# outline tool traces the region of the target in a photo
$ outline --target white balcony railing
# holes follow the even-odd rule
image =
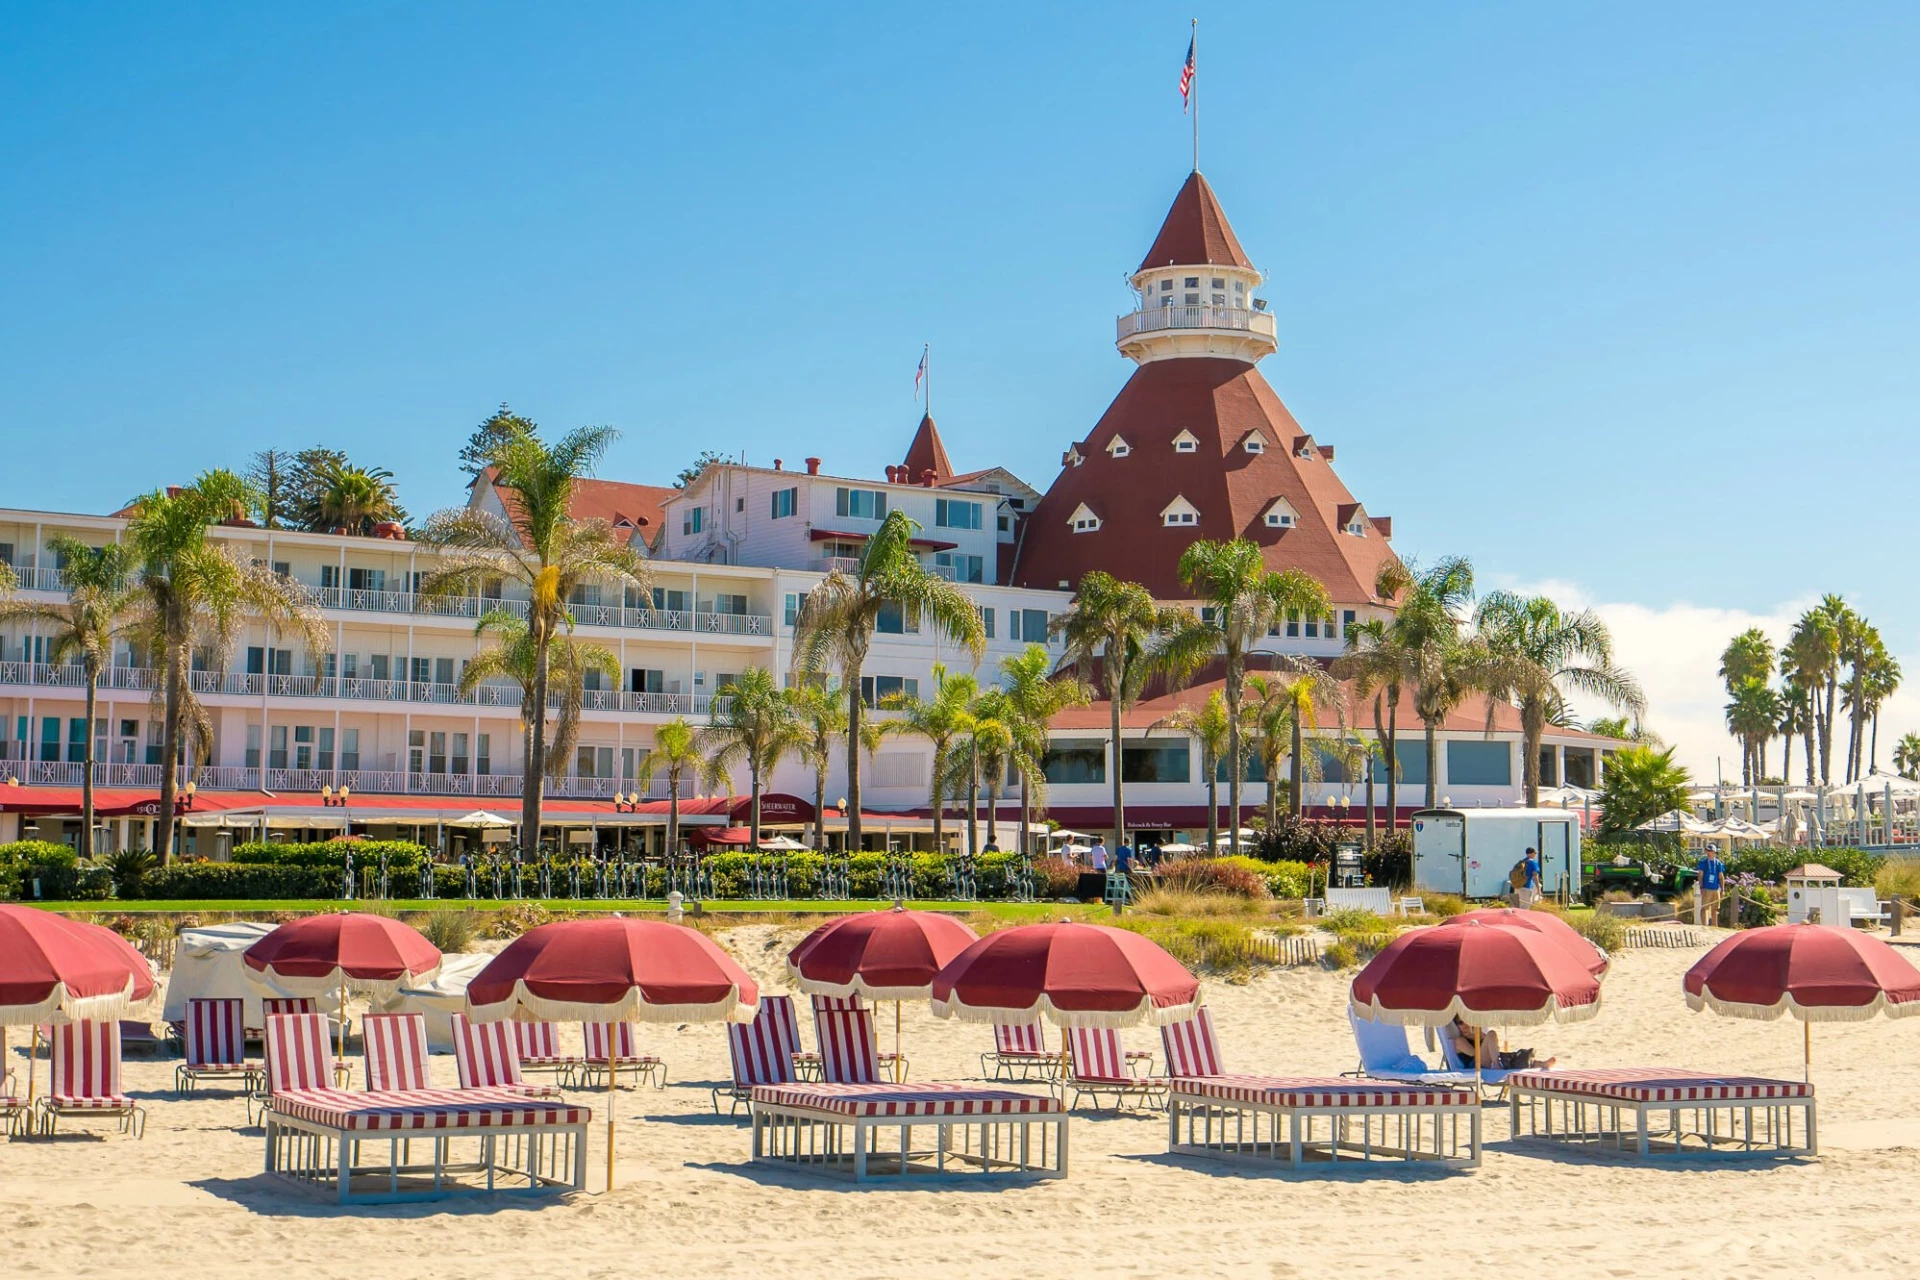
[[[1230,330],[1256,333],[1271,339],[1277,334],[1274,316],[1267,312],[1241,307],[1218,307],[1203,305],[1181,305],[1161,307],[1146,307],[1117,317],[1117,340],[1124,340],[1136,334],[1172,330]]]
[[[177,780],[182,789],[189,781],[203,791],[268,791],[277,795],[310,794],[327,787],[356,793],[518,799],[524,792],[520,773],[414,772],[350,769],[335,770],[204,766],[178,770]],[[79,787],[84,770],[84,764],[53,761],[15,761],[0,759],[0,779],[17,778],[24,785]],[[547,781],[544,792],[548,797],[606,799],[638,790],[635,783],[626,779],[565,776]],[[94,766],[96,786],[151,789],[160,786],[161,767],[157,765],[103,764]],[[669,795],[665,780],[655,779],[645,789],[647,799],[664,800]],[[691,784],[683,783],[682,799],[692,798]]]
[[[839,572],[850,576],[858,573],[860,562],[857,558],[849,557],[827,556],[818,558],[814,566],[815,570],[824,574]]]

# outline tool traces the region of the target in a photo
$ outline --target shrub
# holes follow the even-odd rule
[[[1370,884],[1397,887],[1410,885],[1412,881],[1412,844],[1411,833],[1403,829],[1381,833],[1377,839],[1374,848],[1364,854],[1363,869]]]
[[[1595,910],[1582,912],[1566,918],[1573,928],[1596,946],[1610,953],[1616,953],[1624,947],[1628,927],[1623,917]]]
[[[1353,943],[1343,939],[1337,939],[1322,949],[1322,958],[1327,967],[1338,970],[1358,967],[1362,959],[1360,951]]]
[[[308,844],[248,842],[232,850],[231,861],[237,864],[261,864],[342,870],[350,852],[356,868],[377,867],[382,854],[386,855],[390,872],[401,869],[414,870],[423,858],[429,858],[432,852],[424,846],[406,841],[333,840]]]
[[[478,933],[478,918],[472,910],[442,909],[431,912],[420,928],[421,933],[442,953],[449,954],[468,951]]]
[[[116,895],[123,898],[139,898],[143,879],[154,868],[156,860],[152,854],[142,849],[116,851],[104,860],[112,880]]]
[[[1345,841],[1344,828],[1333,823],[1310,819],[1283,812],[1274,826],[1260,836],[1255,848],[1256,855],[1266,861],[1293,861],[1309,863],[1325,863],[1330,861],[1336,846]]]
[[[1387,945],[1399,932],[1398,927],[1373,912],[1360,908],[1342,908],[1329,913],[1319,921],[1320,927],[1335,937],[1337,943],[1347,944],[1359,955],[1370,956]]]
[[[1148,915],[1178,918],[1256,917],[1265,916],[1265,905],[1245,896],[1197,892],[1153,886],[1141,892],[1133,904],[1133,910]]]
[[[549,922],[553,919],[550,913],[536,903],[521,902],[504,909],[495,916],[489,930],[490,936],[496,939],[511,940],[531,929]]]
[[[139,881],[140,896],[152,899],[235,899],[239,900],[337,898],[341,889],[339,871],[293,866],[225,863],[177,863],[171,867],[150,871]]]
[[[1073,864],[1061,858],[1035,859],[1036,896],[1045,899],[1057,899],[1074,895],[1078,888],[1079,868]]]
[[[1900,897],[1912,901],[1920,898],[1920,858],[1910,857],[1890,857],[1883,862],[1874,879],[1877,893],[1884,898]]]
[[[1448,894],[1422,893],[1421,898],[1426,913],[1438,918],[1445,919],[1461,914],[1470,909],[1469,904],[1460,896]]]
[[[1252,899],[1266,899],[1269,895],[1264,872],[1250,869],[1246,859],[1187,858],[1163,867],[1157,875],[1161,887],[1176,891],[1223,894]]]

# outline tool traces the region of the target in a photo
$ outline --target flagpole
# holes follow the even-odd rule
[[[931,374],[930,341],[923,348],[923,360],[925,368],[924,388],[925,398],[924,408],[926,416],[930,417],[931,411]]]
[[[1197,51],[1197,17],[1192,22],[1192,35],[1193,61],[1194,65],[1193,82],[1191,86],[1193,170],[1197,173],[1199,169],[1198,154],[1198,90]]]

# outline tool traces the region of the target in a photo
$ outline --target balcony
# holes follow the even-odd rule
[[[828,574],[836,572],[855,577],[859,571],[860,562],[857,557],[825,556],[818,559],[812,567],[817,572]]]
[[[523,793],[523,776],[518,773],[440,773],[350,769],[333,770],[204,766],[177,770],[176,781],[182,788],[191,781],[197,789],[211,791],[261,790],[278,794],[316,793],[325,786],[359,793],[462,797],[518,800]],[[0,780],[16,776],[22,785],[79,787],[86,767],[81,763],[0,760]],[[631,780],[571,776],[548,780],[543,794],[552,799],[609,799],[616,793],[635,792],[636,786]],[[159,789],[162,769],[158,764],[97,764],[93,770],[96,787]],[[657,779],[646,789],[646,799],[667,799],[667,783]],[[683,799],[692,797],[692,789],[683,786]]]
[[[219,694],[286,699],[338,699],[374,703],[518,709],[524,697],[515,686],[483,685],[464,695],[453,684],[319,676],[192,671],[188,679],[193,692],[202,696]],[[582,701],[587,710],[643,714],[704,716],[726,708],[730,700],[707,694],[651,693],[610,690],[585,690]],[[83,690],[85,681],[81,666],[0,661],[0,685]],[[113,667],[102,673],[101,689],[149,693],[156,688],[161,673],[152,669]],[[549,708],[558,709],[559,698],[550,698]]]
[[[1274,342],[1277,338],[1275,319],[1270,313],[1256,309],[1199,305],[1180,305],[1161,307],[1146,307],[1117,317],[1117,341],[1122,343],[1139,334],[1182,330],[1220,330],[1253,333]]]

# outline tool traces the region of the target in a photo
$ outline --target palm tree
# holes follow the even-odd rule
[[[1779,691],[1781,713],[1774,731],[1783,737],[1783,765],[1781,773],[1782,782],[1786,781],[1791,772],[1793,740],[1796,736],[1810,734],[1809,701],[1807,690],[1796,677],[1785,671],[1785,650],[1782,650],[1783,677]]]
[[[1124,842],[1125,823],[1121,728],[1123,713],[1138,702],[1153,668],[1152,648],[1160,635],[1183,626],[1190,617],[1179,610],[1158,606],[1144,587],[1097,570],[1083,576],[1067,611],[1054,619],[1051,629],[1066,642],[1057,670],[1072,670],[1080,682],[1091,685],[1095,671],[1109,706],[1110,718],[1114,848]]]
[[[996,688],[982,693],[974,712],[964,748],[975,776],[983,778],[987,797],[987,844],[997,847],[998,801],[1009,772],[1017,763],[1029,770],[1037,768],[1038,760],[1025,756],[1024,746],[1009,724],[1009,709],[1005,692]]]
[[[1780,702],[1777,693],[1761,678],[1748,678],[1733,688],[1725,713],[1727,728],[1743,745],[1742,785],[1757,785],[1765,773],[1765,743],[1772,735],[1780,713]]]
[[[1825,757],[1826,749],[1820,744],[1830,737],[1830,719],[1821,712],[1820,693],[1837,670],[1839,658],[1839,633],[1831,617],[1816,607],[1804,613],[1794,625],[1782,654],[1782,670],[1790,672],[1792,681],[1805,691],[1807,710],[1805,730],[1806,786],[1822,782],[1816,763],[1816,749]]]
[[[1538,807],[1541,742],[1554,710],[1568,694],[1595,696],[1637,717],[1645,713],[1646,701],[1634,677],[1614,662],[1611,635],[1604,621],[1590,609],[1564,613],[1548,596],[1523,597],[1507,592],[1494,592],[1483,600],[1476,614],[1477,626],[1492,658],[1485,682],[1489,696],[1488,733],[1493,732],[1493,699],[1510,701],[1520,709],[1524,742],[1523,781],[1527,806]],[[1760,648],[1770,670],[1772,646],[1756,631]]]
[[[697,737],[714,777],[729,776],[740,765],[747,767],[750,783],[750,847],[757,850],[761,842],[760,799],[764,783],[784,756],[804,752],[807,734],[798,717],[794,701],[765,668],[749,667],[718,693],[709,724]]]
[[[636,770],[636,788],[647,789],[657,772],[664,772],[668,786],[669,809],[666,836],[666,852],[670,857],[677,853],[679,841],[679,808],[683,779],[699,779],[706,775],[705,758],[700,749],[695,729],[684,717],[678,717],[656,728],[654,747],[643,756]]]
[[[1435,808],[1438,800],[1438,729],[1446,717],[1466,699],[1485,667],[1485,653],[1462,636],[1459,613],[1473,598],[1473,569],[1468,559],[1445,558],[1426,571],[1410,572],[1410,582],[1391,629],[1398,645],[1405,651],[1415,693],[1415,709],[1424,722],[1426,766],[1425,807]]]
[[[1229,732],[1226,702],[1221,690],[1213,690],[1203,704],[1183,706],[1149,726],[1146,733],[1149,737],[1158,729],[1183,735],[1193,741],[1197,747],[1207,789],[1207,849],[1210,854],[1217,851],[1219,833],[1218,778],[1221,763],[1230,755],[1232,736]],[[1257,691],[1254,715],[1258,716],[1260,676],[1249,677],[1248,687]],[[1274,791],[1270,780],[1268,789],[1270,797]]]
[[[1634,746],[1617,751],[1609,758],[1602,784],[1602,808],[1601,831],[1603,836],[1629,832],[1645,821],[1686,805],[1690,781],[1687,770],[1673,760],[1674,748],[1658,750],[1648,746]]]
[[[1298,570],[1268,571],[1259,547],[1249,540],[1237,539],[1229,542],[1197,541],[1188,547],[1179,561],[1180,579],[1201,603],[1199,616],[1185,615],[1181,626],[1163,637],[1155,659],[1176,687],[1217,656],[1225,660],[1223,689],[1228,719],[1229,840],[1232,853],[1238,854],[1242,779],[1244,763],[1240,729],[1247,652],[1271,633],[1279,620],[1289,616],[1317,619],[1330,613],[1330,602],[1322,584]]]
[[[1352,680],[1356,697],[1372,699],[1374,731],[1386,772],[1387,828],[1390,834],[1397,828],[1397,794],[1399,775],[1397,752],[1397,714],[1404,690],[1413,684],[1416,671],[1400,634],[1385,619],[1372,619],[1348,628],[1346,653],[1332,665],[1335,676]],[[1408,584],[1405,570],[1395,561],[1384,569],[1374,591],[1381,599],[1393,599]],[[1389,568],[1396,573],[1391,580],[1386,576]]]
[[[1920,779],[1920,733],[1910,732],[1903,735],[1894,746],[1893,763],[1901,776],[1910,779]]]
[[[794,667],[806,679],[819,679],[836,667],[846,689],[848,712],[847,749],[848,850],[858,851],[863,841],[859,755],[867,735],[863,732],[864,693],[862,678],[866,654],[883,614],[898,615],[903,627],[929,623],[941,636],[969,650],[976,665],[985,653],[985,631],[978,609],[963,592],[922,565],[912,540],[919,526],[898,510],[891,512],[868,542],[852,574],[837,569],[807,594],[794,626]]]
[[[1044,760],[1048,747],[1050,726],[1059,712],[1088,702],[1087,689],[1077,681],[1051,678],[1051,661],[1044,646],[1030,643],[1022,652],[1002,660],[1000,668],[1002,687],[1006,695],[1006,722],[1020,743],[1022,756],[1034,762],[1032,767],[1020,766],[1021,809],[1019,850],[1024,854],[1030,848],[1030,828],[1035,802],[1043,802],[1046,790]]]
[[[0,599],[0,622],[23,621],[52,627],[46,661],[58,665],[78,658],[85,678],[85,733],[82,784],[82,823],[76,852],[83,860],[92,856],[97,698],[100,674],[111,665],[115,641],[126,629],[137,598],[130,584],[134,556],[128,544],[115,543],[94,547],[62,535],[46,543],[59,566],[69,595],[65,603],[47,604],[15,599]]]
[[[1898,686],[1900,675],[1898,664],[1890,655],[1878,630],[1863,619],[1857,619],[1843,643],[1843,656],[1849,666],[1849,674],[1842,695],[1843,704],[1849,714],[1849,736],[1846,777],[1850,783],[1868,772],[1868,725],[1877,720],[1881,704]]]
[[[1772,677],[1776,651],[1762,629],[1750,628],[1733,638],[1722,653],[1719,672],[1729,692],[1750,680],[1766,681]]]
[[[1321,772],[1320,759],[1319,707],[1331,705],[1339,713],[1343,735],[1345,715],[1339,683],[1324,666],[1310,659],[1289,655],[1282,659],[1283,695],[1289,705],[1291,726],[1290,759],[1290,810],[1297,816],[1303,811],[1304,787],[1310,776],[1317,781]],[[1306,747],[1311,740],[1315,748],[1310,757]]]
[[[328,457],[319,461],[308,480],[312,490],[302,520],[307,528],[323,532],[334,531],[356,536],[367,536],[378,522],[404,519],[405,513],[399,503],[390,472],[380,468],[363,468],[339,458]]]
[[[883,701],[882,708],[900,713],[896,718],[878,723],[875,727],[882,736],[913,736],[925,739],[933,748],[929,786],[929,803],[932,815],[934,850],[944,854],[944,809],[948,793],[948,763],[956,744],[972,729],[972,708],[979,694],[978,680],[970,674],[950,674],[944,664],[935,662],[932,669],[932,697],[925,698],[893,694]]]
[[[1831,626],[1833,638],[1833,659],[1824,678],[1824,706],[1820,720],[1821,778],[1823,783],[1831,784],[1831,759],[1836,706],[1840,681],[1840,667],[1847,659],[1849,649],[1856,643],[1861,620],[1852,608],[1837,594],[1825,595],[1814,610]]]
[[[1278,828],[1281,767],[1292,747],[1294,706],[1289,684],[1270,673],[1249,674],[1246,687],[1252,698],[1242,714],[1247,715],[1251,757],[1260,761],[1266,789],[1264,814],[1267,831],[1272,832]]]
[[[815,807],[814,846],[817,851],[825,850],[824,824],[826,788],[834,750],[844,739],[847,729],[847,711],[835,691],[822,684],[810,683],[795,688],[789,692],[805,743],[796,751],[813,770]],[[936,830],[939,819],[936,807]]]
[[[211,742],[211,723],[191,690],[190,671],[196,645],[213,653],[221,664],[246,621],[257,617],[271,630],[297,635],[315,654],[329,651],[332,642],[317,610],[300,586],[208,539],[209,526],[242,517],[253,506],[251,489],[234,473],[219,470],[203,473],[190,487],[152,492],[135,500],[125,536],[134,562],[132,583],[140,600],[127,627],[140,649],[158,657],[162,675],[154,696],[162,722],[161,779],[156,843],[164,865],[170,864],[179,766],[191,741],[201,759]]]
[[[602,645],[567,635],[554,637],[549,649],[546,704],[537,701],[538,658],[527,621],[504,609],[495,609],[482,616],[476,624],[475,637],[492,637],[494,642],[467,662],[456,687],[459,694],[467,697],[489,680],[506,679],[517,685],[520,695],[523,758],[530,759],[536,720],[546,720],[536,710],[553,714],[553,726],[545,741],[548,776],[556,778],[563,774],[577,742],[583,718],[586,675],[593,671],[617,681],[621,669],[616,653]]]
[[[618,436],[610,427],[585,427],[550,445],[531,432],[500,439],[490,458],[498,484],[512,494],[504,520],[471,507],[444,511],[432,515],[417,541],[437,553],[437,564],[426,573],[419,590],[427,596],[479,593],[486,584],[512,579],[528,591],[527,625],[534,658],[533,705],[546,707],[554,639],[574,624],[566,602],[577,586],[600,580],[643,589],[648,575],[642,560],[605,519],[576,520],[570,512],[576,488]],[[545,715],[534,716],[523,780],[521,844],[530,851],[538,846],[548,752]]]
[[[1899,687],[1903,671],[1881,642],[1877,649],[1875,662],[1870,669],[1863,690],[1872,726],[1872,740],[1866,772],[1877,769],[1877,738],[1880,712],[1885,702]]]

